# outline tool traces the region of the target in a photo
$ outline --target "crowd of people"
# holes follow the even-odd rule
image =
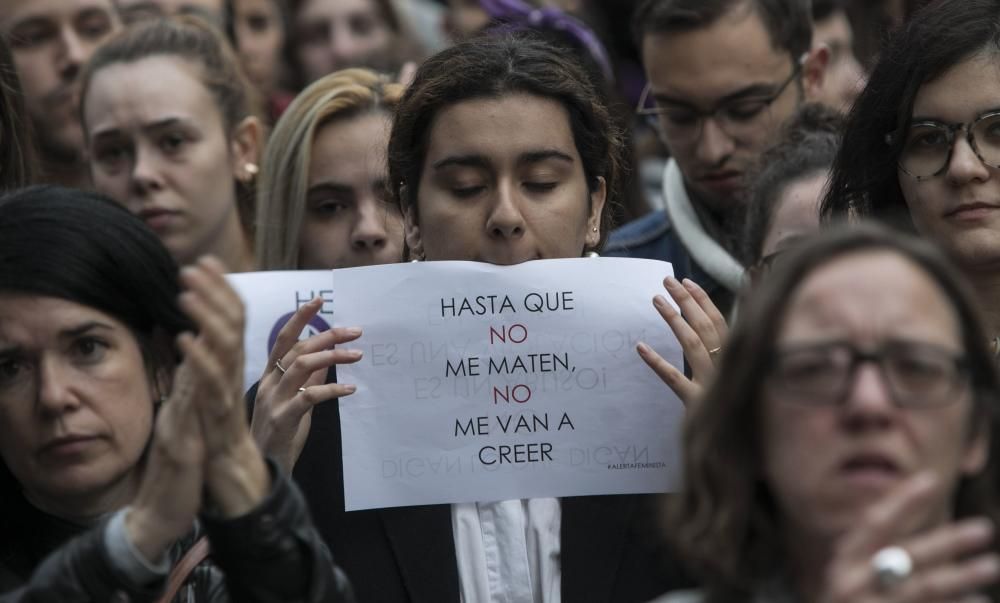
[[[245,0],[3,0],[0,20],[0,601],[255,601],[809,603],[1000,601],[1000,441],[1000,180],[1000,0]],[[501,265],[593,255],[668,261],[672,271],[651,304],[684,353],[683,366],[640,342],[631,361],[645,364],[685,406],[678,492],[469,502],[347,511],[339,401],[357,390],[337,377],[337,367],[360,361],[365,324],[302,336],[323,300],[303,304],[277,333],[264,373],[244,392],[245,306],[225,275],[240,272],[350,268],[407,262],[462,260]]]

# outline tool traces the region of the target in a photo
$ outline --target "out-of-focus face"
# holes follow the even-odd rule
[[[3,0],[0,4],[0,31],[11,47],[14,61],[22,86],[27,107],[33,121],[40,145],[47,154],[64,159],[79,157],[83,150],[83,135],[79,117],[79,73],[98,45],[118,29],[119,23],[111,0]]]
[[[67,517],[97,516],[129,503],[137,484],[137,467],[152,429],[155,392],[136,339],[123,323],[97,310],[62,299],[30,295],[1,294],[0,299],[0,455],[31,501],[48,512]]]
[[[397,206],[386,201],[385,165],[390,123],[388,116],[382,113],[368,113],[357,117],[330,122],[318,130],[312,146],[306,209],[300,236],[299,267],[303,269],[329,269],[399,262],[402,258],[403,236],[403,221]]]
[[[84,120],[87,131],[92,176],[96,188],[124,205],[153,229],[180,264],[190,263],[207,252],[226,258],[231,255],[222,251],[240,231],[233,179],[242,167],[236,146],[227,136],[222,117],[214,99],[201,81],[198,67],[181,58],[166,56],[155,56],[130,63],[117,63],[101,69],[94,76],[84,103]]]
[[[810,56],[802,68],[802,75],[796,76],[797,62],[785,51],[774,47],[763,22],[754,10],[742,4],[708,26],[690,31],[646,34],[642,42],[642,54],[652,98],[661,111],[666,110],[659,120],[661,135],[684,176],[689,191],[715,211],[726,212],[741,204],[745,195],[745,175],[760,153],[772,144],[783,123],[790,118],[803,97],[802,89],[809,95],[822,78],[822,66]],[[715,110],[727,106],[709,119],[698,118],[698,114]],[[761,101],[777,94],[771,103]]]
[[[311,82],[327,74],[344,68],[365,66],[383,70],[388,68],[393,43],[394,33],[374,0],[304,0],[293,18],[295,54],[305,77]]]
[[[265,94],[272,92],[278,85],[281,74],[281,58],[285,35],[284,24],[277,4],[278,0],[234,0],[234,25],[237,43],[237,48],[242,65],[247,75],[257,88]]]
[[[964,351],[957,315],[951,303],[929,276],[910,261],[888,251],[869,251],[842,256],[813,271],[794,292],[777,339],[777,357],[803,347],[843,342],[863,352],[886,352],[889,346],[924,346],[921,354],[891,361],[894,378],[918,392],[948,391],[931,405],[908,407],[895,402],[886,367],[888,363],[861,362],[848,379],[846,392],[840,401],[806,398],[769,379],[762,396],[761,433],[764,478],[788,527],[801,538],[832,539],[855,526],[864,509],[909,477],[923,471],[935,475],[938,491],[923,514],[915,514],[910,528],[917,529],[950,516],[952,496],[960,478],[980,471],[987,457],[986,436],[972,437],[971,411],[973,403],[967,378],[947,382],[952,385],[941,389],[935,362],[928,359],[927,347],[950,368]],[[829,365],[808,354],[778,370],[786,376],[785,383],[812,383]]]
[[[944,172],[920,181],[901,171],[898,176],[901,189],[914,223],[919,232],[945,248],[960,266],[969,271],[995,266],[1000,260],[1000,170],[983,164],[965,138],[965,132],[961,132],[951,150],[951,157]],[[1000,110],[1000,67],[992,53],[975,56],[953,67],[938,78],[923,85],[915,98],[911,122],[933,120],[945,123],[968,123],[985,113]],[[997,148],[1000,143],[1000,134],[991,128],[980,134],[979,144]],[[937,141],[922,137],[914,142],[925,146]]]
[[[853,49],[853,29],[844,11],[836,11],[827,18],[814,23],[813,41],[814,47],[824,45],[829,49],[830,56],[822,85],[816,100],[836,110],[846,113],[865,86],[867,79],[865,71],[855,56]]]
[[[785,187],[775,205],[769,229],[764,239],[761,251],[761,259],[788,249],[819,230],[819,205],[825,190],[828,174],[824,172],[818,172],[790,183]]]
[[[607,192],[603,180],[593,193],[588,188],[581,158],[575,145],[566,108],[554,100],[521,93],[496,98],[462,101],[439,111],[430,129],[428,146],[416,201],[420,217],[407,214],[408,242],[414,248],[421,247],[427,260],[471,260],[507,265],[534,259],[580,257],[587,246],[596,246],[600,239],[600,218]]]
[[[445,19],[445,27],[450,36],[456,40],[460,40],[470,37],[485,28],[491,21],[489,14],[485,11],[477,0],[448,0],[447,4],[448,8]]]
[[[134,23],[144,19],[193,13],[202,16],[209,17],[221,26],[224,16],[224,0],[116,0],[122,18],[125,23]]]

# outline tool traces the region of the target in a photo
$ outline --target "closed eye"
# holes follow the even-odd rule
[[[555,189],[560,184],[557,182],[525,182],[524,187],[530,191],[540,193],[549,192]]]

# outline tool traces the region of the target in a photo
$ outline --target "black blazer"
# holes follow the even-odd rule
[[[460,603],[457,565],[449,504],[345,512],[340,421],[337,400],[329,400],[314,407],[310,434],[292,474],[308,501],[316,525],[341,568],[349,575],[359,602]],[[658,520],[662,497],[655,495],[569,497],[561,499],[561,556],[562,602],[643,603],[666,591],[693,585],[666,549]],[[247,394],[251,401],[256,387]],[[332,368],[328,380],[335,378]]]

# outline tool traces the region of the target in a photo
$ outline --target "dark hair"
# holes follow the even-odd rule
[[[812,18],[814,23],[825,20],[838,12],[846,12],[847,0],[812,0]]]
[[[611,226],[612,209],[617,203],[623,169],[623,136],[609,111],[606,97],[570,52],[553,46],[529,31],[497,35],[481,35],[440,52],[426,60],[419,68],[413,81],[405,92],[394,117],[388,148],[388,179],[391,198],[399,205],[404,214],[416,208],[420,178],[427,150],[430,127],[438,113],[447,107],[463,101],[501,97],[515,93],[524,93],[557,101],[566,109],[576,148],[581,157],[588,188],[593,192],[599,185],[599,178],[604,177],[608,196],[601,217],[601,239],[598,247],[603,245]]]
[[[157,18],[141,21],[124,29],[99,47],[85,67],[81,79],[80,122],[86,125],[84,105],[95,74],[108,66],[121,63],[133,63],[153,56],[172,56],[181,58],[199,67],[201,82],[210,93],[222,118],[225,133],[228,139],[246,117],[261,117],[259,101],[252,86],[242,71],[239,61],[229,43],[218,29],[199,17],[186,15],[169,18]],[[255,192],[252,185],[235,180],[234,184],[240,217],[245,233],[252,233]]]
[[[122,206],[96,193],[53,186],[32,186],[0,198],[0,294],[21,294],[59,298],[98,310],[124,323],[136,338],[150,374],[173,367],[180,357],[173,343],[177,334],[195,329],[178,305],[179,286],[177,265],[154,233]],[[6,512],[16,502],[19,489],[4,463],[0,460],[0,542],[4,542],[10,530],[16,528],[17,518]]]
[[[691,31],[708,27],[737,7],[749,7],[759,15],[771,39],[774,48],[788,51],[794,62],[810,50],[812,41],[812,24],[808,0],[645,0],[636,10],[633,17],[633,32],[637,45],[641,48],[645,35]]]
[[[0,36],[0,192],[23,187],[33,181],[35,170],[35,160],[34,141],[21,87],[10,49],[5,40]]]
[[[822,208],[825,217],[854,215],[874,217],[905,230],[913,230],[913,225],[900,187],[897,163],[904,143],[903,136],[886,137],[906,127],[910,121],[916,96],[921,86],[939,77],[954,66],[981,51],[1000,52],[1000,0],[940,0],[922,10],[890,40],[849,115],[841,149],[834,164],[830,187]]]
[[[769,491],[761,479],[762,454],[759,421],[762,392],[776,349],[776,337],[785,319],[794,292],[817,269],[851,254],[889,252],[905,258],[931,279],[952,305],[959,323],[973,400],[971,425],[991,434],[989,463],[980,475],[960,479],[954,501],[957,518],[983,514],[996,521],[1000,476],[997,465],[997,406],[1000,383],[975,299],[943,254],[927,242],[871,223],[833,227],[796,250],[769,275],[742,310],[720,362],[718,374],[727,376],[711,385],[696,412],[692,413],[684,431],[684,484],[668,511],[671,537],[683,556],[704,576],[713,600],[734,600],[777,574],[785,563],[780,520]]]
[[[819,172],[827,172],[832,164],[838,150],[840,133],[843,121],[837,112],[818,104],[810,103],[802,106],[791,120],[784,126],[782,136],[776,144],[761,155],[755,173],[751,177],[751,185],[747,204],[741,256],[745,266],[752,267],[760,261],[764,242],[771,228],[779,200],[789,185]]]

